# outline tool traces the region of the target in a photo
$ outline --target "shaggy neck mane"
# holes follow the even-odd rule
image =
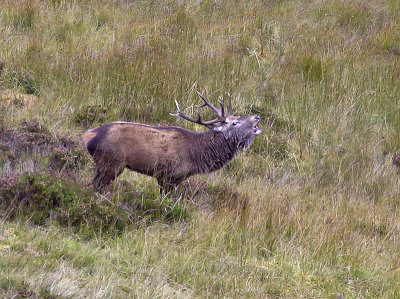
[[[195,144],[193,144],[192,151],[192,157],[193,161],[196,166],[197,173],[206,173],[210,172],[215,171],[221,168],[232,160],[239,149],[238,142],[235,138],[231,138],[227,139],[221,132],[207,131],[208,132],[201,133]]]

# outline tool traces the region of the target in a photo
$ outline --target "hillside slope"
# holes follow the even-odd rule
[[[201,298],[206,297],[333,298],[400,298],[399,208],[400,202],[400,174],[391,157],[400,152],[400,5],[397,0],[225,1],[113,1],[20,0],[3,2],[0,11],[0,270],[0,297],[92,298],[139,297]],[[88,186],[94,174],[93,163],[82,147],[81,136],[83,130],[117,120],[180,126],[199,131],[203,128],[172,117],[177,99],[187,115],[195,115],[195,105],[200,104],[195,89],[213,101],[231,94],[234,114],[260,114],[262,132],[249,151],[215,174],[195,177],[184,185],[186,196],[177,203],[169,198],[159,198],[157,185],[153,179],[125,171],[106,196],[95,195]]]

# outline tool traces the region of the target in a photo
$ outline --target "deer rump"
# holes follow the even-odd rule
[[[159,127],[139,123],[121,122],[116,122],[86,131],[83,136],[83,140],[88,151],[93,158],[97,168],[97,172],[93,182],[94,190],[101,191],[126,168],[144,174],[155,177],[158,181],[162,192],[169,192],[183,180],[195,174],[208,173],[219,169],[231,161],[238,152],[250,146],[255,136],[262,132],[257,126],[260,120],[259,116],[250,116],[238,117],[230,115],[230,100],[227,115],[225,113],[222,102],[220,110],[216,108],[200,95],[204,102],[217,113],[218,117],[212,121],[203,122],[200,117],[196,120],[190,118],[183,114],[177,104],[179,113],[177,115],[189,121],[203,125],[211,130],[201,133],[193,132],[182,128],[169,126]]]

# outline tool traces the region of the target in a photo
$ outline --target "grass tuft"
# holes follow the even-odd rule
[[[13,71],[10,75],[8,79],[9,83],[9,87],[13,89],[20,89],[22,93],[29,94],[33,94],[38,95],[39,91],[38,92],[38,88],[36,85],[34,77],[29,73],[19,72]]]

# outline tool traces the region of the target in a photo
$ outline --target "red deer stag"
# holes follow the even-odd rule
[[[257,126],[260,121],[259,115],[245,116],[231,116],[231,99],[229,95],[229,103],[226,114],[221,100],[219,110],[197,92],[204,102],[200,107],[208,106],[218,115],[214,120],[202,121],[200,115],[195,119],[188,117],[181,110],[177,101],[178,113],[173,115],[195,123],[205,126],[211,130],[200,133],[187,130],[179,127],[163,126],[158,127],[139,123],[121,122],[115,122],[86,131],[83,136],[83,140],[97,167],[97,173],[93,181],[94,190],[101,190],[121,173],[125,167],[131,170],[154,177],[158,180],[162,192],[169,192],[184,180],[193,175],[213,172],[221,168],[232,160],[237,153],[249,147],[256,136],[263,131]]]

